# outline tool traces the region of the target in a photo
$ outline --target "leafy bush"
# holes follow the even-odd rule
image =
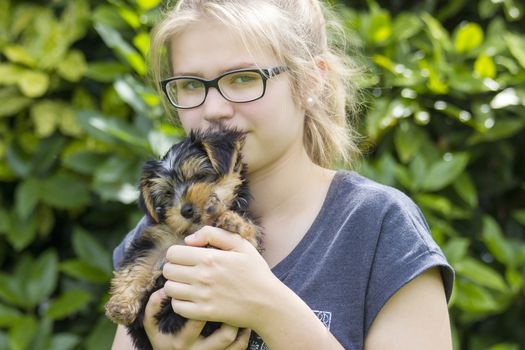
[[[44,6],[39,1],[0,1],[0,267],[0,349],[109,349],[115,327],[102,315],[111,271],[111,250],[141,216],[135,205],[136,187],[142,160],[162,154],[183,133],[165,118],[155,91],[147,83],[145,57],[149,43],[148,32],[158,15],[159,0],[121,1],[54,1]],[[414,5],[402,2],[333,2],[348,28],[348,37],[362,54],[358,57],[369,71],[362,81],[366,102],[361,125],[367,156],[357,167],[365,175],[405,191],[421,206],[431,226],[434,237],[458,272],[454,293],[450,304],[456,349],[510,350],[524,348],[525,252],[525,166],[519,161],[525,158],[525,52],[523,4],[510,0],[451,1],[444,5],[428,0]]]

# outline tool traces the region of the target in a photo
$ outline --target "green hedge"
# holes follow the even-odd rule
[[[142,215],[136,207],[136,186],[142,161],[159,155],[184,134],[165,118],[156,93],[147,82],[145,57],[149,42],[148,33],[159,12],[159,1],[61,0],[50,2],[0,0],[0,349],[108,349],[116,328],[102,316],[111,272],[111,250]],[[361,125],[366,156],[357,167],[362,173],[381,182],[398,187],[410,195],[424,211],[434,235],[458,273],[451,305],[455,349],[511,350],[525,348],[525,161],[525,7],[517,0],[448,1],[444,6],[430,0],[413,3],[400,1],[378,2],[371,1],[333,2],[347,27],[351,54],[356,54],[368,73],[362,80],[364,104]]]

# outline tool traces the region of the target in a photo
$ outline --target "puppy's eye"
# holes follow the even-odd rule
[[[210,175],[208,174],[201,173],[194,175],[192,178],[192,180],[199,182],[205,181],[206,180],[210,178]]]

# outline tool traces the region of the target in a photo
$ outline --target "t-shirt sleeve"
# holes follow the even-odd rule
[[[451,296],[454,272],[442,252],[432,238],[429,228],[419,208],[407,197],[400,193],[395,196],[394,200],[384,203],[389,207],[385,209],[370,274],[366,299],[365,327],[367,332],[378,313],[393,294],[410,281],[425,271],[433,267],[439,267],[443,280],[447,302]]]
[[[118,269],[123,261],[125,253],[128,248],[133,240],[141,235],[144,229],[148,226],[147,217],[144,216],[139,222],[136,227],[126,234],[124,238],[117,247],[113,250],[113,267],[116,271]]]

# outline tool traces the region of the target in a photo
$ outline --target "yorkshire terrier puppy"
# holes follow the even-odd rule
[[[111,281],[110,298],[106,306],[106,316],[116,323],[125,325],[137,349],[152,349],[143,326],[146,305],[152,293],[163,287],[166,280],[161,273],[167,250],[173,244],[184,244],[184,238],[206,225],[216,226],[240,235],[256,247],[260,247],[261,230],[250,216],[248,208],[250,196],[246,176],[246,167],[242,160],[241,151],[245,138],[243,133],[234,129],[221,128],[208,131],[192,132],[187,138],[172,147],[160,161],[155,160],[149,161],[145,164],[140,182],[140,196],[139,203],[153,225],[144,230],[141,236],[134,240],[125,254],[123,262]],[[187,320],[173,311],[170,300],[166,298],[162,304],[161,310],[155,316],[160,331],[164,333],[177,333]],[[221,324],[208,321],[201,335],[207,336],[214,332]]]

